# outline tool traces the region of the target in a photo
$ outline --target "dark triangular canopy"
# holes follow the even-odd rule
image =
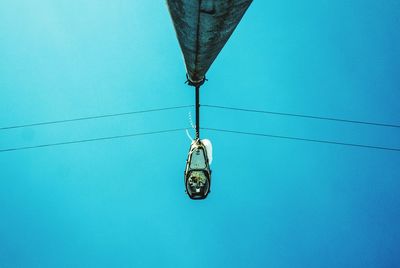
[[[203,80],[207,71],[237,26],[252,0],[167,0],[168,6],[183,54],[189,80],[194,83],[198,83]]]

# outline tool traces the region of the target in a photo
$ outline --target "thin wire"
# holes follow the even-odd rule
[[[16,147],[14,148],[0,149],[0,153],[14,151],[33,149],[47,147],[66,145],[81,143],[100,141],[116,139],[117,139],[140,136],[151,135],[165,133],[181,131],[185,130],[185,128],[181,128],[177,129],[173,129],[157,131],[140,133],[137,133],[122,135],[103,137],[88,139],[70,141],[54,143],[44,144],[32,146]]]
[[[135,114],[140,114],[145,113],[162,111],[169,110],[180,109],[185,108],[192,107],[195,105],[186,105],[182,106],[167,107],[163,108],[135,111],[121,113],[107,114],[92,116],[76,118],[71,119],[59,120],[52,121],[42,122],[27,124],[13,126],[1,127],[0,130],[16,129],[19,128],[29,127],[45,125],[57,124],[69,122],[80,121],[96,119],[102,118],[113,117],[130,115]]]
[[[203,107],[216,108],[220,109],[233,110],[237,111],[259,113],[286,116],[306,118],[313,119],[334,121],[341,122],[359,124],[370,125],[384,127],[400,128],[400,125],[371,122],[343,119],[328,117],[324,117],[308,115],[300,114],[278,112],[240,108],[223,106],[216,105],[212,105],[204,104]],[[0,131],[5,130],[21,128],[37,126],[46,125],[57,124],[78,121],[97,119],[110,117],[114,117],[153,112],[185,108],[194,107],[194,105],[187,105],[183,106],[178,106],[155,109],[127,112],[121,113],[107,114],[77,118],[61,120],[50,121],[40,122],[28,124],[18,125],[12,126],[0,127]]]
[[[371,149],[377,149],[382,150],[395,151],[400,152],[400,148],[383,147],[359,144],[347,143],[333,141],[323,140],[310,139],[304,138],[294,137],[288,136],[274,135],[261,133],[247,132],[232,130],[221,129],[213,128],[203,128],[201,129],[220,132],[231,133],[247,135],[275,138],[293,140],[311,142],[317,143],[321,143],[337,145],[356,147],[366,148]]]
[[[375,149],[400,152],[400,148],[396,148],[375,146],[359,144],[347,143],[333,141],[302,138],[296,137],[276,135],[261,133],[248,132],[232,130],[212,128],[201,128],[203,129],[212,131],[230,133],[266,137],[293,140],[329,144],[346,146],[366,148],[371,149]],[[118,139],[139,136],[151,135],[165,133],[181,131],[185,130],[187,128],[178,128],[180,129],[175,129],[156,131],[151,132],[137,133],[122,135],[103,137],[89,139],[69,141],[31,146],[17,147],[4,149],[0,149],[0,153],[14,151],[33,149],[47,147],[66,145],[107,140]]]
[[[351,123],[369,125],[384,127],[400,128],[400,125],[373,122],[361,121],[344,119],[328,117],[315,116],[309,115],[290,113],[277,112],[261,110],[248,109],[232,107],[223,106],[215,105],[211,105],[203,104],[202,107],[206,107],[222,109],[239,111],[246,112],[269,114],[285,116],[297,117],[313,119],[324,120],[335,121],[340,122]]]

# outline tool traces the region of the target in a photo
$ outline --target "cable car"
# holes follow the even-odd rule
[[[211,171],[209,161],[209,157],[207,153],[207,148],[200,139],[195,139],[192,144],[189,151],[184,174],[184,181],[186,189],[186,192],[191,199],[205,199],[210,192],[211,178]]]

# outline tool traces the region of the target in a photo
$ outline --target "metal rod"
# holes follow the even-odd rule
[[[195,96],[196,95],[195,99],[196,105],[195,103],[196,111],[196,139],[199,139],[200,137],[200,99],[199,92],[200,86],[196,86],[195,90],[196,90]]]

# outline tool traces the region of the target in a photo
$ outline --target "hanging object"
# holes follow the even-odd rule
[[[167,0],[167,4],[169,9],[177,36],[185,61],[187,81],[189,85],[195,87],[196,131],[196,138],[191,144],[186,164],[184,180],[187,194],[193,199],[205,199],[210,191],[211,177],[210,161],[212,160],[211,151],[211,142],[207,140],[200,140],[200,88],[206,80],[206,73],[230,37],[242,18],[244,14],[252,2],[252,0]]]
[[[188,81],[194,85],[201,84],[205,79],[205,75],[211,65],[230,37],[242,18],[247,9],[253,0],[167,0],[168,7],[171,15],[177,36],[184,57],[187,73]]]
[[[197,139],[192,142],[188,155],[186,164],[184,180],[186,189],[186,192],[191,199],[202,199],[206,198],[210,191],[211,181],[211,170],[209,164],[210,162],[211,144],[208,140],[201,140]],[[208,148],[210,151],[207,151]]]

